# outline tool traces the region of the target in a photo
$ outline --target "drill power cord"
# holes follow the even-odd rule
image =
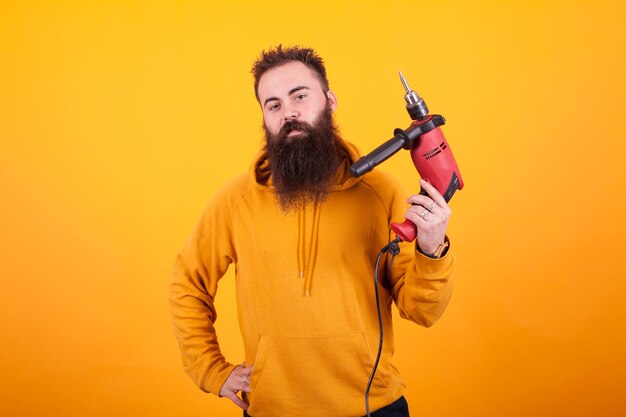
[[[383,247],[377,257],[374,270],[374,286],[375,290],[376,304],[379,326],[379,343],[378,350],[372,372],[369,379],[365,393],[365,400],[366,416],[370,417],[369,402],[369,393],[378,365],[382,351],[383,341],[383,327],[382,316],[380,306],[380,301],[378,289],[378,273],[380,258],[386,253],[390,253],[392,257],[389,264],[389,269],[391,269],[395,257],[400,251],[398,243],[402,241],[398,236],[392,242]]]

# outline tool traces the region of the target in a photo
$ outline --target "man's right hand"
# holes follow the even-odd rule
[[[220,396],[228,398],[238,406],[244,410],[248,409],[249,405],[245,402],[236,394],[241,391],[250,393],[250,381],[249,381],[253,366],[247,367],[243,364],[235,367],[224,383],[220,391]]]

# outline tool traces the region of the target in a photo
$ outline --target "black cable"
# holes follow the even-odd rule
[[[365,393],[365,400],[366,416],[370,417],[369,402],[369,393],[379,362],[382,351],[383,341],[383,328],[382,315],[380,307],[380,301],[378,289],[378,273],[379,263],[382,255],[388,252],[392,254],[392,258],[390,262],[389,269],[392,266],[394,258],[399,252],[399,248],[398,244],[401,240],[400,238],[396,238],[386,246],[382,248],[377,257],[374,270],[374,284],[379,327],[379,344],[376,359],[367,386]]]

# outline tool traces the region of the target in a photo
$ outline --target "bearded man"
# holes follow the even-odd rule
[[[202,390],[228,398],[251,417],[286,416],[358,417],[365,415],[364,396],[378,347],[379,333],[373,278],[375,260],[381,248],[390,241],[390,223],[404,217],[416,224],[418,231],[417,245],[401,244],[401,251],[391,267],[382,267],[378,286],[383,312],[384,340],[381,358],[368,396],[373,417],[410,415],[403,394],[405,383],[391,361],[394,348],[390,306],[395,303],[402,317],[428,327],[441,316],[450,298],[453,259],[446,233],[450,210],[442,196],[426,182],[419,183],[430,195],[407,195],[395,178],[376,170],[359,178],[350,177],[349,168],[360,156],[356,147],[340,137],[332,116],[338,100],[329,87],[323,60],[310,48],[279,46],[263,53],[253,66],[256,98],[261,106],[266,137],[265,146],[252,163],[249,173],[236,178],[214,195],[192,235],[177,258],[170,290],[170,308],[186,372]],[[216,315],[214,300],[218,285],[231,263],[235,265],[237,310],[246,358],[241,366],[227,362],[220,350],[214,326]]]

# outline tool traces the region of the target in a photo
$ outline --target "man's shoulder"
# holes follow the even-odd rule
[[[223,203],[227,202],[234,203],[239,200],[244,196],[255,188],[255,185],[247,173],[243,173],[233,177],[224,183],[222,185],[214,194],[211,199],[212,202],[219,202]]]
[[[234,213],[242,200],[249,192],[256,187],[247,174],[240,174],[230,178],[215,190],[211,192],[210,196],[203,212],[203,217],[212,216],[216,213],[220,213],[224,215],[228,213]]]
[[[401,182],[397,176],[379,169],[375,169],[361,177],[360,186],[368,195],[369,201],[378,201],[383,208],[389,214],[393,211],[393,207],[404,204],[408,195],[405,185]]]
[[[231,178],[223,184],[222,189],[226,190],[233,193],[245,192],[255,185],[254,184],[250,177],[249,173],[241,173]]]
[[[385,171],[379,169],[375,169],[363,176],[361,182],[378,194],[382,194],[395,193],[399,192],[404,194],[406,188],[397,176]]]

